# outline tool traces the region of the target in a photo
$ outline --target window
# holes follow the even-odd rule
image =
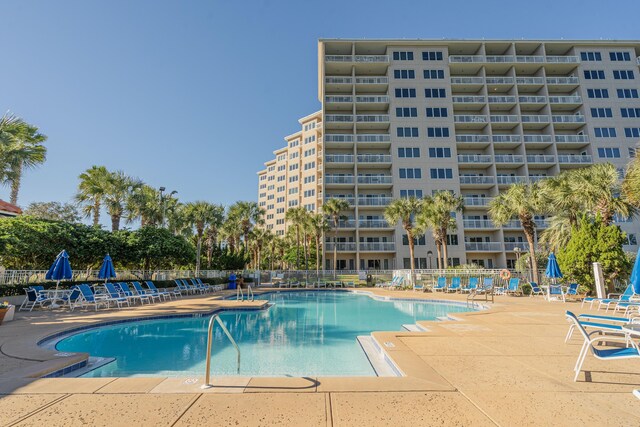
[[[284,171],[286,169],[286,165],[282,165],[278,166],[277,171],[278,169],[278,172]]]
[[[305,204],[304,207],[307,211],[311,212],[315,211],[315,203],[311,203],[313,204]]]
[[[596,80],[601,79],[605,79],[605,74],[603,70],[584,70],[584,78],[589,80],[590,79]]]
[[[296,182],[297,182],[299,177],[297,176],[299,175],[297,175],[289,177],[289,183]]]
[[[630,147],[628,149],[629,153],[629,157],[631,158],[635,158],[637,155],[637,150],[639,149]]]
[[[276,199],[276,203],[283,203],[285,201],[285,197],[279,197]]]
[[[296,187],[292,187],[294,188],[290,188],[288,192],[289,195],[296,194],[298,193],[298,188]]]
[[[600,147],[602,148],[598,148],[598,156],[601,158],[620,158],[620,152],[619,148],[604,148]]]
[[[458,237],[458,235],[457,234],[453,234],[451,235],[447,235],[446,237],[447,245],[450,245],[455,246],[459,244]]]
[[[304,169],[305,171],[311,169],[315,168],[315,161],[311,162],[309,162],[304,164]]]
[[[419,158],[420,156],[420,150],[419,148],[415,148],[407,147],[405,148],[401,147],[399,148],[398,149],[398,157],[403,158]]]
[[[413,107],[400,107],[396,108],[396,117],[417,117],[417,108]]]
[[[298,200],[291,200],[288,202],[288,206],[290,207],[293,207],[298,205]]]
[[[426,61],[432,61],[439,60],[437,61],[443,60],[443,56],[442,52],[432,51],[425,51],[423,52],[422,53],[422,59]]]
[[[400,168],[399,170],[399,174],[400,178],[405,179],[421,179],[421,169],[419,168]]]
[[[266,192],[263,192],[259,194],[259,198],[264,198],[266,196]]]
[[[397,61],[402,60],[402,61],[409,60],[414,60],[414,56],[413,52],[401,51],[394,51],[393,54],[393,60]]]
[[[309,144],[307,143],[315,142],[316,138],[315,134],[305,138],[304,140],[304,144]]]
[[[305,198],[306,197],[311,197],[315,196],[315,189],[310,189],[312,190],[305,190],[303,194]]]
[[[640,108],[622,108],[620,109],[621,113],[622,118],[640,118]]]
[[[609,54],[610,56],[610,60],[613,61],[631,61],[631,57],[629,52],[610,52]]]
[[[286,178],[283,174],[282,176],[278,176],[277,181],[278,182],[284,181]],[[270,178],[272,178],[271,176]]]
[[[430,127],[428,128],[427,129],[427,136],[430,137],[449,137],[449,128],[445,127]]]
[[[304,182],[305,184],[315,182],[315,175],[310,176],[304,177]]]
[[[311,148],[313,149],[305,150],[304,153],[304,157],[307,157],[315,154],[316,151],[315,148]]]
[[[580,54],[582,62],[583,61],[600,61],[602,60],[601,53],[599,52],[581,52]]]
[[[418,137],[419,135],[418,128],[416,127],[401,127],[397,128],[397,136],[400,137]]]
[[[276,225],[283,225],[285,221],[284,219],[277,219],[276,221]]]
[[[289,159],[293,159],[298,158],[299,154],[298,152],[294,152],[289,155]]]
[[[262,181],[266,180],[266,175],[262,175],[261,177],[260,175],[260,181]]]
[[[445,98],[446,96],[445,89],[441,88],[441,89],[432,88],[429,88],[425,89],[425,97],[428,98]]]
[[[453,178],[452,169],[448,168],[431,168],[430,171],[430,177],[433,179],[451,179]]]
[[[295,141],[290,142],[289,147],[291,148],[299,146],[299,142],[300,142],[299,140],[295,140]]]
[[[631,233],[627,233],[627,241],[623,244],[628,245],[637,245],[637,239],[635,234]]]
[[[448,113],[447,108],[427,108],[426,111],[426,116],[429,117],[447,117]]]
[[[595,118],[611,118],[612,116],[612,112],[611,108],[591,108],[591,116]]]
[[[606,128],[602,127],[604,128],[596,128],[594,129],[596,138],[597,137],[612,138],[617,136],[616,133],[616,129],[614,128]]]
[[[268,179],[268,181],[273,181],[275,177],[273,176],[269,176]]]
[[[587,89],[587,92],[588,98],[609,98],[609,96],[608,89]]]
[[[638,98],[638,90],[636,89],[617,89],[617,94],[618,98],[624,99],[627,98]]]
[[[394,70],[394,78],[397,79],[415,79],[415,71],[413,70],[408,70],[405,69],[401,70]]]
[[[416,96],[416,90],[413,88],[396,88],[395,91],[395,97],[398,98],[415,98]]]
[[[259,203],[259,206],[262,207],[266,206],[266,202],[263,201]]]
[[[449,148],[442,148],[430,147],[429,150],[429,157],[432,158],[450,158],[451,156],[451,149]]]
[[[631,80],[635,78],[632,70],[614,70],[613,73],[614,79],[621,80]]]
[[[277,188],[277,192],[281,192],[285,191],[285,186],[280,186]]]
[[[274,171],[274,166],[270,166],[268,169],[269,173],[270,172]]]
[[[400,197],[403,198],[407,198],[414,197],[419,199],[423,197],[423,193],[422,190],[400,190]]]
[[[268,214],[266,217],[267,220],[271,220],[274,219],[274,214]]]
[[[426,245],[426,240],[425,235],[423,235],[419,237],[414,237],[414,245],[418,245],[421,246]],[[406,246],[409,244],[408,237],[406,234],[403,234],[402,239],[403,245]]]
[[[283,214],[285,210],[285,208],[279,208],[276,210],[276,214]]]
[[[628,138],[640,138],[640,128],[636,128],[638,127],[634,128],[624,128],[625,136]]]
[[[289,171],[297,170],[299,167],[300,166],[296,163],[297,164],[293,164],[289,166]]]
[[[424,79],[444,79],[444,70],[424,70],[423,73]]]

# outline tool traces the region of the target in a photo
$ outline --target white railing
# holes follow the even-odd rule
[[[468,143],[481,142],[489,142],[490,140],[490,136],[488,135],[456,135],[456,142]]]
[[[572,143],[576,142],[583,143],[581,142],[588,143],[589,139],[588,135],[556,135],[555,137],[555,141],[559,143]]]
[[[483,84],[484,82],[484,78],[482,77],[451,77],[451,84]]]
[[[485,103],[485,97],[483,96],[452,96],[452,102],[455,103]]]
[[[491,163],[492,160],[490,155],[458,155],[457,158],[459,163]]]
[[[500,185],[509,185],[519,183],[523,183],[527,182],[527,177],[525,176],[497,176],[497,183]]]
[[[593,161],[591,155],[558,155],[558,162],[566,164],[575,164],[592,163]]]
[[[361,123],[387,123],[391,120],[389,115],[357,115],[356,118],[356,122]]]
[[[359,103],[389,103],[389,97],[387,96],[356,96],[356,102]]]
[[[548,77],[547,76],[546,81],[548,85],[575,85],[579,84],[579,79],[576,77]]]
[[[334,154],[327,154],[325,157],[325,161],[328,163],[353,163],[354,161],[354,156],[350,154],[342,154],[338,155]]]
[[[356,243],[352,242],[345,243],[339,242],[335,244],[337,251],[348,252],[355,252],[356,250]],[[334,243],[332,242],[326,242],[325,245],[325,251],[333,251],[334,249]]]
[[[527,162],[532,163],[555,163],[555,156],[551,155],[527,155]]]
[[[513,143],[515,142],[520,143],[522,139],[520,135],[493,135],[491,140],[495,143]]]
[[[465,242],[465,251],[473,251],[494,252],[502,252],[502,244],[498,242]]]
[[[386,134],[360,134],[362,135],[357,135],[357,139],[356,137],[357,142],[390,142],[390,135]]]
[[[358,206],[384,206],[388,205],[392,202],[393,198],[384,196],[385,197],[358,197]]]
[[[487,117],[482,115],[455,115],[454,118],[454,122],[457,123],[487,123]]]
[[[547,123],[551,120],[550,119],[548,115],[523,115],[522,118],[522,122],[525,123]]]
[[[391,184],[392,182],[392,177],[389,175],[367,176],[364,176],[358,175],[357,180],[358,184]]]
[[[516,77],[516,83],[520,85],[544,85],[546,80],[542,77]]]
[[[514,96],[488,96],[488,102],[491,103],[516,103],[516,97]]]
[[[488,206],[492,199],[493,198],[483,197],[464,197],[464,205],[467,206]]]
[[[553,114],[552,119],[554,123],[585,123],[585,117],[581,115],[554,115]]]
[[[523,136],[525,144],[527,142],[531,143],[544,142],[544,143],[548,142],[552,142],[553,140],[551,135],[525,135]]]
[[[582,100],[581,96],[550,96],[548,101],[552,104],[581,104]]]
[[[357,154],[357,161],[360,163],[388,163],[392,160],[390,155],[376,154]]]
[[[497,228],[493,222],[489,220],[477,219],[463,219],[463,224],[464,228],[475,229],[495,229]]]
[[[326,134],[324,138],[326,143],[327,142],[353,142],[354,140],[354,135],[350,134]]]
[[[352,103],[353,101],[353,97],[351,96],[344,96],[328,95],[326,96],[325,97],[325,102],[328,103]]]
[[[489,85],[513,84],[514,82],[514,78],[512,77],[486,77],[486,84]]]
[[[516,123],[520,120],[519,119],[517,115],[492,115],[491,114],[490,119],[492,123]]]
[[[547,98],[544,96],[519,96],[518,99],[520,103],[541,104],[543,104],[547,102]]]
[[[328,184],[354,184],[355,180],[353,175],[340,176],[338,175],[326,175],[325,178],[325,183]]]
[[[495,155],[495,162],[498,163],[523,163],[524,161],[524,156],[522,155]]]
[[[335,123],[333,122],[342,123],[349,123],[353,122],[353,115],[346,115],[328,114],[330,115],[325,115],[325,121],[329,123]]]
[[[352,77],[331,76],[326,76],[325,79],[325,84],[351,84],[354,82],[353,81]]]
[[[368,219],[366,220],[362,219],[358,221],[358,226],[361,228],[392,228],[385,219]]]
[[[459,179],[460,184],[494,184],[495,182],[494,177],[490,176],[460,176]]]
[[[395,251],[395,243],[391,242],[368,242],[366,243],[359,243],[359,251]]]
[[[356,77],[356,84],[388,84],[388,77]]]

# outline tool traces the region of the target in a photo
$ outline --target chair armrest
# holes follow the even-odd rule
[[[620,297],[623,294],[619,293],[609,293],[608,295],[607,293],[607,298],[609,299],[613,297],[614,296]]]

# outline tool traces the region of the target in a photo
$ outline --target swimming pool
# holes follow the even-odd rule
[[[419,320],[433,320],[450,313],[470,311],[465,305],[435,302],[400,300],[383,301],[366,295],[340,291],[289,291],[259,295],[256,299],[268,299],[273,305],[267,310],[222,312],[220,317],[240,347],[242,358],[240,376],[372,376],[376,374],[356,338],[360,335],[368,335],[373,331],[400,331],[403,324],[412,324]],[[86,373],[88,377],[166,376],[204,375],[207,334],[209,316],[172,319],[138,321],[94,328],[64,338],[56,344],[56,349],[65,352],[85,352],[95,357],[116,358],[112,362]],[[236,375],[236,352],[218,325],[215,326],[212,355],[212,375]]]

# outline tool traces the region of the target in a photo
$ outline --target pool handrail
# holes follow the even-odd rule
[[[203,389],[213,388],[210,379],[211,351],[212,347],[212,338],[213,326],[216,320],[225,334],[229,339],[235,348],[237,352],[237,373],[240,374],[240,369],[241,357],[240,350],[237,344],[224,324],[219,317],[219,313],[214,313],[211,317],[209,322],[207,334],[207,343],[206,364],[205,383],[200,387]]]

